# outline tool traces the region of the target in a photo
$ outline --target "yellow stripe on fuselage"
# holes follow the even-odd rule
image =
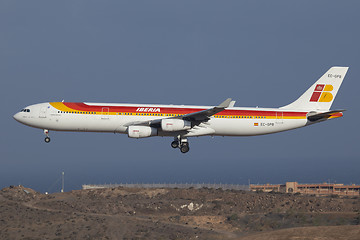
[[[53,107],[60,111],[67,112],[74,112],[75,110],[68,107],[61,102],[50,102],[49,104]]]

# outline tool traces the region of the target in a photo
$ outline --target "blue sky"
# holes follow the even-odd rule
[[[286,181],[315,182],[334,181],[344,183],[360,183],[360,155],[356,145],[359,141],[359,95],[360,30],[359,1],[59,1],[0,1],[0,97],[2,103],[0,145],[0,188],[20,184],[42,191],[58,191],[60,185],[56,183],[63,170],[66,176],[66,190],[79,189],[84,183],[155,182],[208,182],[245,184],[249,181],[256,183],[281,183]],[[343,118],[283,133],[254,137],[204,137],[190,139],[190,152],[184,155],[170,147],[171,138],[128,139],[126,135],[99,133],[75,133],[51,132],[52,143],[44,143],[42,130],[26,127],[12,119],[12,115],[27,105],[51,101],[73,101],[215,105],[230,97],[237,101],[236,106],[278,107],[292,102],[332,66],[350,66],[348,73],[332,107],[334,109],[348,109]]]

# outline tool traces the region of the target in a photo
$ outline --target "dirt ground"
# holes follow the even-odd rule
[[[199,189],[167,189],[113,188],[75,191],[45,195],[23,186],[3,188],[0,192],[0,239],[7,239],[242,239],[246,240],[269,239],[273,240],[292,239],[332,239],[360,239],[360,199],[356,197],[341,197],[335,196],[321,197],[305,195],[272,193],[258,193],[241,191],[203,188]]]

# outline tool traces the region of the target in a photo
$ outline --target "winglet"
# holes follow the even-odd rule
[[[230,108],[234,107],[235,103],[237,102],[235,101],[231,101],[229,106]]]
[[[229,107],[232,100],[233,99],[229,98],[227,99],[219,105],[218,104],[217,108],[225,108]]]

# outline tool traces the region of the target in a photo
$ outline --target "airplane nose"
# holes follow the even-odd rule
[[[17,114],[13,115],[13,117],[16,121],[20,122],[20,113],[15,113]]]

